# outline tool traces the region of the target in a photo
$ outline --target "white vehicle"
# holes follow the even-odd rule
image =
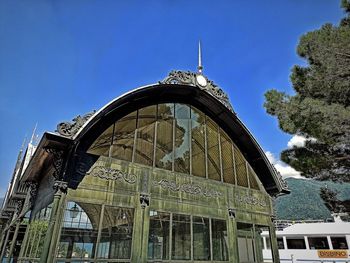
[[[326,222],[298,223],[292,224],[281,230],[276,231],[280,260],[281,263],[321,263],[332,262],[350,263],[350,222],[345,222],[340,219],[340,215],[339,214],[334,217],[334,222]],[[264,231],[262,234],[264,246],[263,253],[264,262],[272,262],[272,258],[270,246],[270,241],[268,233]]]

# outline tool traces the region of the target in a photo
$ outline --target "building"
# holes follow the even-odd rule
[[[172,71],[163,81],[133,90],[115,99],[96,112],[76,117],[73,121],[59,124],[55,133],[45,132],[35,148],[31,144],[24,157],[19,156],[12,181],[1,211],[2,230],[0,247],[2,259],[26,262],[262,262],[262,231],[270,231],[273,262],[279,262],[277,244],[273,222],[273,211],[271,197],[289,192],[287,187],[267,159],[259,145],[235,113],[225,93],[204,75],[200,64],[198,73],[179,71]]]

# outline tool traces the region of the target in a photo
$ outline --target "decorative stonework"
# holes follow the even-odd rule
[[[19,199],[14,202],[16,202],[15,205],[15,213],[17,217],[21,214],[20,213],[22,210],[24,202],[24,200],[20,199]]]
[[[102,166],[95,166],[88,172],[86,174],[101,178],[101,179],[112,180],[123,180],[128,183],[130,184],[134,184],[135,183],[137,178],[136,175],[130,174],[120,171],[120,170]]]
[[[54,189],[56,193],[62,193],[66,194],[68,189],[68,185],[67,182],[61,181],[55,181],[53,185],[53,189]]]
[[[140,204],[142,209],[144,209],[148,206],[150,205],[150,198],[148,194],[143,194],[145,193],[141,194],[140,195]]]
[[[83,116],[79,115],[72,120],[72,122],[63,122],[58,124],[56,132],[57,132],[61,135],[67,137],[73,137],[86,122],[89,119],[93,116],[96,111],[95,110],[93,111],[88,113],[84,115]]]
[[[235,210],[231,208],[230,209],[229,207],[228,212],[230,218],[235,218]]]
[[[64,151],[62,150],[57,149],[53,148],[45,148],[45,151],[53,156],[53,163],[54,171],[52,175],[57,180],[60,178],[62,166],[63,164],[63,159]]]
[[[175,70],[170,72],[168,76],[163,80],[158,83],[163,84],[178,84],[189,85],[198,87],[213,96],[218,100],[226,107],[231,111],[234,112],[232,107],[229,101],[229,99],[226,93],[220,88],[210,80],[209,80],[204,76],[203,75],[188,71],[175,71]],[[204,77],[206,81],[204,86],[198,83],[197,78],[200,75]]]
[[[250,205],[263,207],[267,207],[268,205],[265,199],[264,198],[260,198],[250,195],[242,195],[236,194],[235,197],[236,202],[246,205]]]
[[[162,188],[167,189],[174,192],[183,192],[194,195],[202,195],[206,197],[214,197],[212,198],[224,196],[223,195],[223,194],[217,191],[208,189],[208,188],[198,185],[190,183],[179,185],[174,181],[166,180],[167,179],[162,179],[162,180],[154,182],[154,186],[159,186]]]

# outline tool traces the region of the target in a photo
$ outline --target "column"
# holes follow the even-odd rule
[[[149,219],[149,196],[146,194],[140,194],[140,202],[136,205],[134,217],[134,225],[132,242],[132,246],[131,261],[135,263],[143,263],[147,261],[147,249],[148,241]]]
[[[61,203],[61,199],[63,194],[66,194],[67,190],[67,183],[65,182],[59,181],[55,181],[54,186],[53,186],[56,191],[54,195],[54,199],[50,217],[47,232],[47,234],[45,238],[42,252],[39,263],[47,263],[52,262],[52,251],[50,251],[50,246],[51,242],[53,239],[57,239],[57,235],[54,235],[54,230],[57,229],[57,225],[56,227],[58,216],[59,208]],[[48,258],[48,257],[50,253],[50,258]]]
[[[7,263],[10,263],[11,261],[11,259],[13,252],[16,242],[17,238],[20,225],[21,221],[21,219],[17,219],[19,220],[17,221],[15,230],[13,236],[11,243],[10,249],[9,250],[9,254],[7,259]]]
[[[4,255],[5,255],[7,243],[8,243],[9,235],[11,230],[11,226],[9,226],[9,227],[6,234],[5,239],[2,245],[2,248],[0,258],[0,262],[4,261],[3,260]]]
[[[235,219],[235,213],[234,209],[228,209],[228,222],[227,226],[228,238],[229,262],[236,263],[240,262],[239,261],[238,249],[237,236],[237,227]]]
[[[274,263],[279,263],[280,261],[278,248],[276,232],[275,231],[274,223],[271,221],[269,228],[270,232],[271,245],[272,257]]]

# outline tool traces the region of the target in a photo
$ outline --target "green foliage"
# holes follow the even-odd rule
[[[314,219],[324,219],[331,218],[331,214],[321,198],[320,193],[321,188],[327,184],[328,189],[339,192],[337,196],[340,200],[344,200],[350,196],[350,183],[336,183],[328,181],[326,182],[321,182],[313,180],[305,180],[301,179],[287,178],[286,180],[291,191],[289,195],[278,197],[275,202],[275,206],[277,217],[277,219],[299,220]]]
[[[350,182],[350,48],[350,0],[342,0],[342,5],[347,15],[341,22],[339,26],[328,24],[323,25],[320,29],[307,33],[301,37],[297,50],[298,54],[307,61],[308,67],[302,67],[298,65],[293,67],[291,77],[295,95],[291,96],[273,89],[266,93],[264,106],[269,114],[278,118],[280,128],[287,133],[301,135],[307,138],[314,138],[303,147],[299,148],[288,149],[282,152],[281,159],[297,170],[301,171],[303,176],[320,180],[329,180]]]

